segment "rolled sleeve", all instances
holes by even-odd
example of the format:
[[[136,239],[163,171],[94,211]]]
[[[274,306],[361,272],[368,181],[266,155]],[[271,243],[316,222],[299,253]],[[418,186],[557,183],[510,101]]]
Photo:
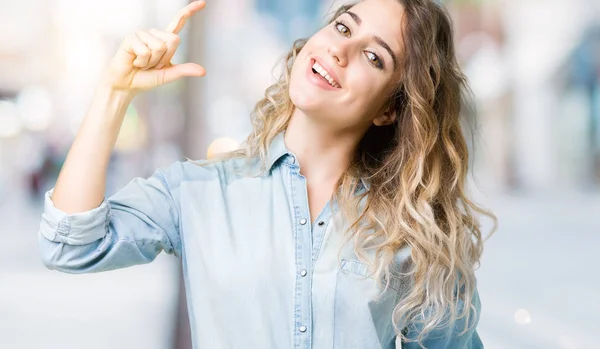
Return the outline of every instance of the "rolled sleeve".
[[[84,245],[103,238],[107,233],[107,228],[111,211],[107,201],[104,199],[98,207],[88,211],[70,215],[56,208],[52,200],[54,188],[45,193],[44,211],[41,218],[40,233],[47,239],[51,241],[64,243],[70,245]]]
[[[70,273],[85,273],[107,271],[151,262],[163,251],[169,254],[180,255],[181,245],[179,234],[179,188],[182,181],[182,166],[179,161],[164,169],[158,169],[147,179],[139,177],[132,179],[126,186],[110,197],[105,199],[98,207],[85,212],[68,214],[56,208],[52,200],[53,189],[46,193],[44,211],[41,218],[38,241],[42,261],[48,268]]]

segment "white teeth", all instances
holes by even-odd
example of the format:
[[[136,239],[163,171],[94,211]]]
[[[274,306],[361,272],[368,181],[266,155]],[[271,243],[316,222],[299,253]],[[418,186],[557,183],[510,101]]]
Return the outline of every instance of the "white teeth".
[[[316,62],[315,62],[312,68],[316,71],[328,81],[331,86],[335,87],[339,87],[339,85],[328,73],[325,69]]]

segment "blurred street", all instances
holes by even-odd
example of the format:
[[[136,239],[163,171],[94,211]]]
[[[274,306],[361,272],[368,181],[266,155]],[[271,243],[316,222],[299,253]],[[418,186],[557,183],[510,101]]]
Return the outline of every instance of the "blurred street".
[[[597,269],[600,264],[600,222],[597,218],[600,211],[600,199],[599,195],[566,193],[562,194],[546,194],[535,197],[519,195],[507,196],[490,200],[487,204],[499,217],[499,230],[486,244],[482,261],[482,266],[477,274],[482,304],[482,317],[479,328],[485,347],[489,349],[509,348],[530,349],[594,349],[599,347],[600,333],[596,330],[600,322],[600,274]]]
[[[442,0],[453,20],[456,55],[474,93],[472,108],[477,121],[475,147],[470,149],[470,169],[484,195],[475,200],[498,216],[500,228],[486,243],[477,275],[483,314],[478,329],[486,349],[600,349],[600,242],[600,0]],[[74,0],[0,0],[0,237],[3,247],[0,256],[0,349],[191,349],[184,305],[180,298],[179,260],[163,254],[147,265],[92,275],[69,275],[45,269],[39,257],[37,241],[44,192],[53,186],[105,67],[125,36],[147,28],[164,28],[187,0],[107,0],[92,4]],[[237,148],[251,130],[249,114],[279,71],[273,68],[297,38],[308,37],[323,26],[332,9],[346,0],[214,0],[181,31],[181,43],[172,62],[194,62],[206,67],[206,77],[184,79],[137,96],[127,109],[108,169],[106,197],[111,195],[136,176],[147,177],[156,169],[183,158],[204,159],[225,149]]]
[[[40,260],[37,247],[37,234],[42,208],[25,200],[26,195],[18,192],[8,193],[4,192],[0,204],[0,235],[4,246],[0,255],[0,349],[78,349],[135,348],[164,349],[172,346],[177,304],[178,270],[177,259],[163,254],[151,264],[101,274],[71,275],[47,270]]]

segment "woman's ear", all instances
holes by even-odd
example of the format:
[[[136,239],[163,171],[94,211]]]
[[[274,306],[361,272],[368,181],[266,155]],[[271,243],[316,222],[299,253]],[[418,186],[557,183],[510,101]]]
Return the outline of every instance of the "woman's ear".
[[[396,110],[393,108],[391,102],[384,110],[380,115],[373,119],[373,124],[376,126],[383,126],[391,124],[396,121],[397,115]]]

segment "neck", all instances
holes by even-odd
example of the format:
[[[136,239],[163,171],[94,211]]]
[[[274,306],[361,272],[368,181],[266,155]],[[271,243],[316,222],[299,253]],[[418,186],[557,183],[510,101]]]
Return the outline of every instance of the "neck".
[[[362,135],[357,132],[342,132],[329,129],[317,121],[313,120],[296,108],[291,118],[285,133],[285,143],[288,150],[295,154],[301,167],[301,172],[310,182],[337,182],[352,159],[356,148]]]

